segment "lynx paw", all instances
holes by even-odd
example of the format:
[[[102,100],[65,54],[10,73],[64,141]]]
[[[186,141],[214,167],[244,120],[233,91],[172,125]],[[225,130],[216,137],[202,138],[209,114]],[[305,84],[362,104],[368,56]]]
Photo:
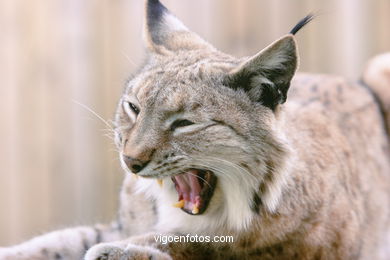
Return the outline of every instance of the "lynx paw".
[[[85,260],[151,260],[149,259],[158,260],[173,260],[168,254],[162,252],[157,249],[151,247],[141,246],[130,244],[123,248],[119,245],[114,243],[103,243],[105,244],[100,244],[93,247],[87,252],[85,256]]]
[[[124,256],[124,249],[120,247],[120,246],[113,243],[104,243],[94,246],[88,250],[84,258],[86,260],[119,260],[123,258]]]

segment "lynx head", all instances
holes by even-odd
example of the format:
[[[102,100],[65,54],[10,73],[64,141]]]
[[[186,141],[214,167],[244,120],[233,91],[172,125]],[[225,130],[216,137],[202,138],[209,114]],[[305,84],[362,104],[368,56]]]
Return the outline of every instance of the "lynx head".
[[[160,227],[183,228],[183,223],[192,222],[192,230],[200,231],[212,228],[227,228],[231,230],[238,230],[248,227],[253,217],[262,210],[272,212],[276,210],[288,172],[285,166],[288,159],[288,147],[278,126],[278,115],[281,104],[285,102],[289,85],[297,66],[297,51],[293,34],[311,18],[304,19],[293,31],[250,58],[238,59],[220,52],[194,33],[189,30],[157,0],[148,0],[146,4],[144,37],[148,51],[148,62],[136,77],[130,81],[119,103],[116,116],[116,142],[120,152],[120,159],[125,170],[142,177],[137,180],[138,188],[157,200],[159,213],[163,215],[159,222]],[[162,221],[171,220],[175,216],[175,223]],[[161,188],[155,181],[164,182]],[[175,201],[178,208],[171,207]]]

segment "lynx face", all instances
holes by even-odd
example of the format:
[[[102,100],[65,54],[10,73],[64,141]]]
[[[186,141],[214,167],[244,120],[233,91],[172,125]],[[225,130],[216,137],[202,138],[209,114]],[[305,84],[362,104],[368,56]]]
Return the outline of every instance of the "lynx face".
[[[117,135],[116,140],[123,168],[142,177],[138,180],[140,189],[149,194],[159,203],[159,211],[185,215],[193,221],[207,221],[217,225],[226,225],[233,229],[246,228],[262,203],[270,212],[276,208],[287,173],[284,169],[288,153],[282,137],[278,132],[277,112],[281,103],[285,102],[288,86],[296,68],[296,46],[291,34],[277,41],[255,56],[248,59],[236,59],[216,50],[198,36],[190,31],[157,1],[148,1],[145,37],[149,52],[149,62],[137,76],[131,80],[119,103],[116,118]],[[164,183],[163,187],[158,187],[153,179]],[[172,203],[181,210],[172,207]]]

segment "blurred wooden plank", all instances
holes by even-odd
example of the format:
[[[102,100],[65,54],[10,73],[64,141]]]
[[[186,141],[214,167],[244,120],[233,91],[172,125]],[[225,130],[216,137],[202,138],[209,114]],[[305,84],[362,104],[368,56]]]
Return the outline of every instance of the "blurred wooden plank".
[[[19,52],[17,52],[19,43],[17,39],[17,3],[10,1],[0,1],[0,28],[5,29],[2,31],[3,39],[0,43],[0,69],[1,73],[0,102],[1,123],[0,132],[0,142],[2,149],[0,149],[0,205],[2,209],[0,216],[0,245],[7,245],[19,238],[18,236],[23,230],[19,227],[21,208],[19,206],[21,198],[18,175],[19,167],[18,157],[19,152],[17,127],[18,115],[17,107],[18,103],[18,89],[16,88]]]

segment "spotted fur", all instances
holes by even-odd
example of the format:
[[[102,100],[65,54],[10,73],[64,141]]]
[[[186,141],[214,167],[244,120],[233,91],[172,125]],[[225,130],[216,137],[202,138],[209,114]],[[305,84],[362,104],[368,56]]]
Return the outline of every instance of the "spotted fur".
[[[252,57],[239,59],[220,52],[198,36],[190,31],[157,0],[147,0],[146,5],[145,40],[149,53],[148,63],[129,83],[119,102],[115,119],[116,129],[115,140],[119,150],[121,163],[127,174],[121,194],[121,206],[118,218],[111,226],[84,227],[51,233],[12,248],[0,250],[0,259],[80,259],[86,252],[85,259],[342,259],[390,259],[390,173],[388,120],[390,99],[386,95],[390,89],[388,57],[369,66],[362,83],[348,82],[340,77],[303,74],[294,75],[297,67],[297,50],[294,36],[289,33]],[[219,180],[207,210],[202,215],[191,215],[171,206],[178,199],[171,177],[190,168],[205,169],[213,171]],[[235,243],[169,243],[164,245],[153,240],[155,234],[234,235]],[[292,30],[293,35],[312,18],[305,18]],[[158,185],[157,179],[163,180],[163,186]]]

